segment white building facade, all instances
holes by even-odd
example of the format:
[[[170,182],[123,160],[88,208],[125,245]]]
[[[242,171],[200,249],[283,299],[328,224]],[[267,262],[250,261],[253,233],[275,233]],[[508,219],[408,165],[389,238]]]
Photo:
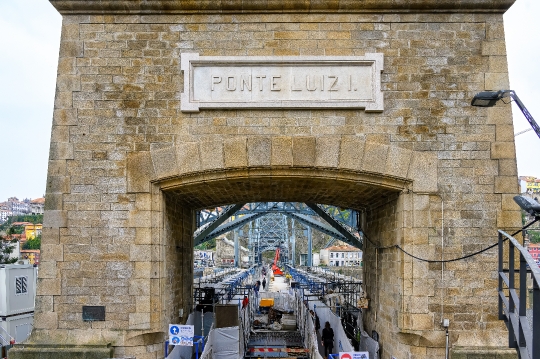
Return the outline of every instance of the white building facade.
[[[321,250],[320,255],[321,264],[324,264],[330,266],[359,266],[362,264],[363,252],[359,249],[355,247],[347,245],[340,245],[338,246],[332,246]]]

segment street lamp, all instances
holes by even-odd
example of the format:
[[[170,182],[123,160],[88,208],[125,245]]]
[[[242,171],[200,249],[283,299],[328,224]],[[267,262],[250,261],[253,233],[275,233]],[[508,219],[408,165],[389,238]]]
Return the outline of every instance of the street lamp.
[[[499,91],[487,91],[481,92],[475,95],[472,100],[471,105],[478,107],[491,107],[495,105],[498,101],[504,98],[509,97],[514,100],[530,124],[532,128],[540,139],[540,128],[532,116],[528,111],[517,95],[513,90],[501,90]]]

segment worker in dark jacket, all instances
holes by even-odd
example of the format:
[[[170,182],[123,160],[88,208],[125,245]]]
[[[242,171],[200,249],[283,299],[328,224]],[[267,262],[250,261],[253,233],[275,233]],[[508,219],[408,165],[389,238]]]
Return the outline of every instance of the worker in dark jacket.
[[[325,323],[325,327],[322,332],[322,339],[323,345],[325,349],[325,353],[324,357],[326,358],[329,354],[332,354],[332,352],[334,344],[334,334],[333,330],[330,326],[330,324],[328,321]]]

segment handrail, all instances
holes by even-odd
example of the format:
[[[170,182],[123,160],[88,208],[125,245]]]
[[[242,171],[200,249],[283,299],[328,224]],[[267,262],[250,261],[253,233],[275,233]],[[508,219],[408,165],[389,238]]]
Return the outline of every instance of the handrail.
[[[0,347],[3,346],[7,345],[9,344],[9,340],[8,342],[0,333]],[[1,344],[4,343],[6,344]]]
[[[15,338],[11,336],[9,332],[7,332],[4,328],[0,326],[0,329],[6,334],[9,339],[10,340],[6,340],[2,335],[0,335],[0,339],[2,339],[6,344],[7,345],[11,344],[12,340],[13,342]]]
[[[540,340],[532,340],[540,335],[540,269],[527,250],[519,244],[517,240],[502,230],[498,230],[499,247],[498,276],[498,305],[499,319],[504,320],[509,332],[509,347],[514,348],[518,351],[520,359],[540,359]],[[530,273],[533,283],[533,317],[532,328],[529,324],[527,317],[527,277]],[[505,251],[504,241],[508,241],[508,269],[503,268]],[[515,257],[516,249],[519,253],[519,271],[515,267]],[[515,287],[516,281],[516,271],[519,275],[518,288]]]

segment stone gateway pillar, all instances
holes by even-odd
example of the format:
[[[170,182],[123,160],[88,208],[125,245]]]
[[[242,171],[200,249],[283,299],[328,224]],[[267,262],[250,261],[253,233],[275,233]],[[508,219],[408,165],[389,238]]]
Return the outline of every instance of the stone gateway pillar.
[[[515,357],[514,350],[506,349],[507,331],[497,316],[497,249],[468,259],[442,264],[415,260],[392,246],[397,244],[416,257],[439,260],[461,257],[495,243],[498,228],[510,231],[520,226],[520,211],[511,199],[518,191],[511,107],[502,104],[490,109],[470,107],[471,98],[479,91],[509,88],[502,15],[515,0],[252,0],[50,0],[63,17],[48,173],[42,252],[34,328],[29,341],[11,348],[8,358],[97,358],[133,356],[139,359],[163,359],[168,323],[184,323],[192,307],[194,213],[198,209],[216,205],[255,201],[295,201],[329,204],[361,211],[361,227],[370,240],[365,243],[365,282],[370,301],[364,316],[366,330],[378,332],[382,358],[443,358],[446,347],[442,319],[449,319],[451,358]]]

